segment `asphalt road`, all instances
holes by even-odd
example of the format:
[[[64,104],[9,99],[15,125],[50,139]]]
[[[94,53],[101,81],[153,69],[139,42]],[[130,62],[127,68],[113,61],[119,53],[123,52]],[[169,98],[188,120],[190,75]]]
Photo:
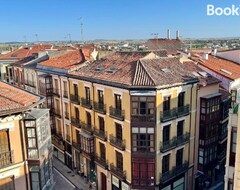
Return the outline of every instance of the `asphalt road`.
[[[54,168],[53,170],[55,185],[55,190],[76,190],[74,185],[68,180],[60,173]]]

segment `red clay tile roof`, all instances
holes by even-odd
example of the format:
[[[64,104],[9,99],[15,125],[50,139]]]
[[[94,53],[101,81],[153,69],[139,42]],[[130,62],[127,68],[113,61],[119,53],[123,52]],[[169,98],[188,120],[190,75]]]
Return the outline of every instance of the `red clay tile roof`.
[[[146,53],[133,53],[119,52],[108,56],[100,60],[88,65],[81,68],[76,71],[71,72],[70,74],[85,77],[112,82],[123,84],[130,85],[132,84],[137,62],[139,59],[147,55]],[[112,70],[113,72],[110,71]]]
[[[18,88],[6,83],[0,81],[0,112],[5,111],[9,111],[13,109],[23,108],[29,106],[33,104],[33,102],[36,102],[40,100],[40,97],[32,94],[24,90]]]
[[[149,39],[146,44],[149,49],[152,50],[164,49],[167,50],[168,54],[176,54],[177,52],[177,50],[181,50],[183,46],[183,42],[182,44],[181,40],[177,39]]]
[[[44,66],[56,68],[65,69],[69,69],[80,64],[84,62],[85,60],[84,56],[81,50],[73,50],[75,51],[70,51],[64,54],[53,57],[46,61],[39,63],[40,66]]]
[[[208,55],[208,60],[196,56],[192,56],[191,59],[197,62],[201,65],[223,76],[229,79],[233,80],[239,78],[240,78],[240,65],[231,61],[226,60],[221,58],[215,57],[211,55]]]
[[[188,69],[187,65],[181,64],[177,58],[164,58],[148,59],[144,59],[145,56],[149,54],[149,52],[128,52],[130,53],[122,52],[118,52],[108,56],[101,60],[88,65],[70,73],[70,74],[78,76],[83,77],[110,82],[127,85],[146,86],[166,85],[171,84],[184,82],[188,82],[193,80],[197,81],[196,77]],[[171,72],[164,72],[163,69],[169,69]]]
[[[5,54],[1,56],[0,55],[0,60],[7,59],[18,59],[16,60],[22,59],[28,56],[30,56],[44,50],[49,49],[53,46],[49,44],[37,44],[39,45],[34,45],[31,47],[27,47],[21,48],[9,53]]]

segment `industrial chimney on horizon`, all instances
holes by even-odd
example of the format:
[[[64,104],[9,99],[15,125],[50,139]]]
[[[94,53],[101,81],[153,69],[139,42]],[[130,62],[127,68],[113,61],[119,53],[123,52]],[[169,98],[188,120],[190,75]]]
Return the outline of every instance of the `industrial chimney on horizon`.
[[[179,30],[177,30],[176,33],[176,39],[179,39]]]
[[[168,29],[167,32],[167,39],[170,39],[170,29]]]

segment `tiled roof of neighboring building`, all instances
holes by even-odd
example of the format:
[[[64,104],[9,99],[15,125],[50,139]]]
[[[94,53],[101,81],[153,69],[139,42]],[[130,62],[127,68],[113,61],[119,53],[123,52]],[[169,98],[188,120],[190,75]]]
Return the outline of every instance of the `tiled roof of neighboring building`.
[[[177,39],[149,39],[146,44],[149,49],[152,50],[164,49],[167,50],[168,54],[176,54],[177,52],[177,50],[181,50],[183,46],[183,42],[182,44],[181,40]]]
[[[60,55],[53,57],[48,60],[44,61],[38,64],[41,66],[45,66],[55,68],[65,69],[69,69],[80,64],[84,62],[85,60],[84,56],[81,50],[73,50],[75,51],[70,51]]]
[[[9,53],[5,54],[1,56],[0,55],[0,60],[9,59],[15,59],[19,60],[29,56],[33,56],[31,55],[36,54],[41,51],[46,51],[44,50],[49,49],[53,46],[49,44],[37,44],[39,45],[34,45],[31,47],[22,47],[16,50]]]
[[[109,82],[133,86],[146,86],[171,85],[177,83],[186,83],[199,80],[192,74],[192,72],[187,70],[188,65],[183,64],[179,62],[179,59],[175,58],[146,58],[149,52],[118,52],[101,60],[88,65],[70,73],[70,74],[91,79],[99,80]]]
[[[39,101],[40,101],[40,97],[36,95],[30,93],[24,90],[17,87],[11,85],[7,83],[3,82],[0,81],[0,116],[2,112],[7,112],[13,110],[13,113],[15,109],[16,110],[24,108],[30,106]]]
[[[197,62],[201,65],[223,76],[232,80],[234,80],[238,78],[240,78],[240,65],[231,61],[226,60],[221,58],[215,57],[211,55],[208,55],[208,59],[200,58],[200,56],[199,56],[194,55],[190,58]]]
[[[133,77],[136,69],[137,61],[147,55],[150,52],[117,52],[91,64],[90,64],[70,73],[70,74],[84,77],[107,81],[112,82],[129,85],[131,85],[133,81]]]

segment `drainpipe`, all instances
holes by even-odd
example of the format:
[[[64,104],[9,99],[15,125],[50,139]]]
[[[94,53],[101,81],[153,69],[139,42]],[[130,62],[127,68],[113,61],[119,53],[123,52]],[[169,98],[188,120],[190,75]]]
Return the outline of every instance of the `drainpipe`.
[[[28,177],[29,173],[27,174],[26,164],[27,162],[25,154],[26,150],[25,152],[25,144],[23,138],[24,135],[25,137],[25,133],[23,132],[24,128],[23,130],[24,124],[22,127],[22,123],[19,119],[20,131],[20,135],[22,150],[22,156],[24,164],[25,182],[26,180],[26,190],[30,189],[29,188],[29,184]]]

